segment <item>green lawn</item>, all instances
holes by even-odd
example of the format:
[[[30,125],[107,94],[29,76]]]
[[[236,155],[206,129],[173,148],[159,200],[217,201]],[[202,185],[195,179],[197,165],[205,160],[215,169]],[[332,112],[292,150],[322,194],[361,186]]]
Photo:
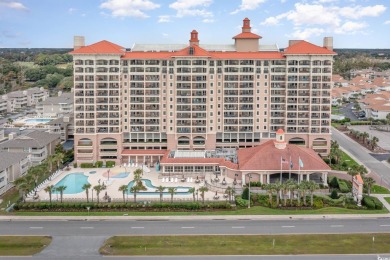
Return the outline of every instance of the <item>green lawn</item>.
[[[16,202],[19,198],[19,194],[17,190],[13,188],[1,196],[1,198],[3,201],[4,202],[0,203],[0,209],[8,207],[7,206],[9,202],[11,204]]]
[[[390,202],[390,197],[386,197],[384,198],[389,204]]]
[[[354,165],[360,165],[347,154],[343,151],[341,151],[342,154],[339,160],[339,164],[333,164],[331,165],[332,169],[337,170],[345,170],[345,171],[352,167]],[[342,166],[342,165],[345,161],[345,167]]]
[[[373,185],[373,187],[371,189],[371,193],[376,194],[390,194],[390,192],[387,188],[377,185]]]
[[[38,253],[51,243],[52,238],[47,236],[0,236],[0,256],[30,256]]]
[[[83,212],[22,212],[18,211],[11,214],[22,216],[94,216],[122,216],[126,214],[130,216],[182,216],[205,215],[302,215],[331,214],[384,214],[389,212],[385,209],[379,210],[359,210],[349,209],[334,207],[330,207],[319,209],[304,209],[300,210],[274,209],[258,206],[254,206],[249,209],[243,209],[228,211],[197,212],[90,212],[89,215],[87,211]]]
[[[337,107],[332,106],[331,110],[331,114],[336,115],[343,114],[339,111],[340,109],[341,108]]]
[[[207,235],[198,236],[196,235],[180,236],[115,236],[108,239],[100,249],[100,253],[106,255],[199,255],[290,255],[313,254],[379,254],[390,253],[390,233],[383,234],[325,234],[303,235]]]

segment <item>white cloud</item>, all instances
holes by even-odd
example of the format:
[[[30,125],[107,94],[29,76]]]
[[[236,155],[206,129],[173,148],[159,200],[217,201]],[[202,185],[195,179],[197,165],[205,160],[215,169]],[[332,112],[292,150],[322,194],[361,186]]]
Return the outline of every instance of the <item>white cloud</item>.
[[[20,2],[12,1],[0,0],[0,7],[3,6],[6,8],[12,9],[25,11],[29,9],[21,3]]]
[[[390,20],[388,20],[383,23],[386,25],[390,24]]]
[[[318,36],[324,33],[325,32],[324,29],[318,28],[307,28],[303,29],[299,28],[295,28],[294,32],[290,35],[289,36],[295,39],[308,39],[312,36]]]
[[[274,26],[279,24],[284,19],[293,23],[294,29],[292,36],[305,39],[313,35],[317,35],[322,32],[329,32],[343,34],[364,33],[363,29],[368,27],[368,24],[361,20],[363,17],[372,17],[381,15],[386,9],[386,7],[382,5],[366,6],[349,6],[323,5],[322,3],[335,2],[332,0],[319,0],[310,4],[308,3],[297,3],[294,5],[294,9],[278,15],[266,18],[261,24],[264,25]],[[352,22],[350,20],[358,20],[360,21]]]
[[[260,5],[261,4],[265,2],[267,0],[242,0],[241,5],[235,11],[231,12],[231,14],[235,14],[242,11],[254,10],[258,8]],[[282,1],[283,3],[283,0]]]
[[[208,17],[212,17],[213,13],[206,9],[212,2],[212,0],[178,0],[168,6],[173,9],[177,11],[177,17],[192,16]]]
[[[358,32],[360,32],[360,30],[366,28],[368,25],[366,23],[362,22],[363,23],[347,21],[341,26],[335,29],[334,32],[338,34],[354,34]]]
[[[103,9],[107,9],[111,11],[111,15],[115,17],[132,17],[145,18],[150,17],[143,12],[151,10],[161,7],[160,5],[152,2],[148,0],[105,0],[99,7]]]
[[[210,19],[206,18],[207,19],[203,19],[202,22],[205,23],[213,23],[214,21],[214,19]]]
[[[381,15],[386,9],[387,8],[383,5],[377,5],[373,6],[368,6],[364,7],[360,6],[346,7],[340,8],[339,13],[342,16],[353,19],[358,19],[362,17],[375,17]]]
[[[171,17],[168,15],[163,15],[159,16],[159,18],[158,23],[166,23],[171,22]]]

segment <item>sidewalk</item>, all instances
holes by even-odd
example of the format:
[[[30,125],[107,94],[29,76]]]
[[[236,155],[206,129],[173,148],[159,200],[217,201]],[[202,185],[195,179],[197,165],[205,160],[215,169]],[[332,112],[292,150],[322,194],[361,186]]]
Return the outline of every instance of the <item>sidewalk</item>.
[[[372,194],[369,196],[376,197],[382,202],[382,203],[387,210],[389,210],[390,213],[390,204],[383,198],[388,197],[390,197],[390,194]]]

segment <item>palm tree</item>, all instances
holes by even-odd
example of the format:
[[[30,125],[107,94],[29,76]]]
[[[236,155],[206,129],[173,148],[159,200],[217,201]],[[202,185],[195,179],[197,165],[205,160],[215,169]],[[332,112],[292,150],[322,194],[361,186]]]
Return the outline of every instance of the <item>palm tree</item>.
[[[52,185],[50,185],[48,186],[43,190],[49,194],[49,201],[51,204],[52,200],[52,193],[54,190],[54,186]]]
[[[82,188],[84,191],[85,189],[86,195],[87,203],[89,203],[89,189],[93,186],[89,183],[87,183],[83,185]]]
[[[229,202],[231,202],[231,198],[233,189],[232,187],[228,186],[225,191],[225,194],[227,194],[229,199]]]
[[[268,184],[263,184],[262,188],[267,191],[267,192],[269,196],[269,202],[271,206],[272,204],[272,198],[274,189],[274,185],[270,183]]]
[[[353,184],[353,180],[354,176],[355,176],[359,174],[359,166],[357,165],[352,165],[348,170],[347,174],[348,173],[350,176],[351,174],[351,180]]]
[[[280,181],[278,181],[274,183],[274,189],[276,193],[276,205],[279,206],[280,200],[280,192],[282,188],[282,183],[281,185]]]
[[[363,141],[363,143],[364,145],[369,137],[369,134],[367,132],[363,132],[362,135]]]
[[[141,191],[141,187],[137,185],[135,185],[131,187],[130,192],[132,192],[134,197],[134,203],[138,203],[136,201],[137,192]]]
[[[135,184],[141,182],[142,177],[143,173],[143,170],[141,169],[137,169],[133,172],[134,176],[134,180]]]
[[[373,151],[377,146],[378,141],[379,143],[379,138],[378,138],[375,136],[373,136],[370,143],[371,143],[372,149]]]
[[[13,183],[18,191],[19,191],[19,194],[22,199],[22,201],[25,201],[25,197],[27,193],[29,190],[28,184],[26,178],[22,177],[14,181]]]
[[[162,203],[163,199],[163,193],[165,189],[165,187],[161,185],[158,187],[157,186],[156,192],[159,192],[160,194],[160,203]]]
[[[204,204],[205,197],[204,199],[204,196],[206,191],[207,193],[208,189],[206,186],[203,186],[199,188],[199,192],[201,192],[202,203]]]
[[[56,155],[55,153],[54,159],[57,164],[57,169],[61,168],[60,167],[60,163],[61,165],[63,158],[64,160],[64,154],[62,153],[57,153]]]
[[[371,193],[371,189],[374,184],[375,184],[375,180],[371,177],[365,177],[364,180],[364,184],[368,185],[367,186],[367,193],[369,197]]]
[[[39,179],[41,176],[41,171],[36,167],[32,167],[28,170],[28,174],[30,175],[34,182],[34,187],[35,193],[36,195],[36,190],[38,183]]]
[[[196,189],[193,187],[189,189],[188,192],[193,194],[193,201],[194,203],[196,199],[195,198]]]
[[[101,184],[94,186],[93,188],[96,192],[97,202],[99,205],[99,198],[100,192],[106,189],[106,187],[103,183],[103,185],[99,185]]]
[[[289,179],[288,181],[287,179],[287,183],[286,181],[289,190],[292,196],[292,198],[290,198],[290,205],[292,205],[292,201],[294,197],[294,193],[297,188],[297,181],[293,179]]]
[[[281,184],[281,188],[283,199],[283,206],[286,207],[287,203],[287,194],[289,190],[289,186],[287,182],[285,182]]]
[[[169,187],[168,190],[169,194],[170,192],[171,198],[171,203],[173,203],[173,197],[175,193],[176,195],[177,188],[175,187]]]
[[[52,155],[48,156],[46,160],[49,166],[50,175],[53,171],[53,164],[55,161],[55,155]]]
[[[56,191],[60,193],[60,201],[62,204],[63,200],[63,193],[66,189],[68,187],[63,185],[61,186],[56,187]]]
[[[308,182],[307,180],[303,180],[299,185],[299,188],[301,192],[303,201],[303,205],[306,206],[307,206],[306,199],[306,194],[308,187]]]
[[[363,176],[368,173],[368,172],[367,168],[363,165],[359,165],[357,168],[358,173]]]
[[[319,190],[319,185],[313,181],[309,181],[307,184],[307,189],[309,190],[310,194],[310,202],[312,207],[314,202],[313,200],[313,197],[314,193],[318,188]]]
[[[128,191],[128,186],[126,185],[121,185],[118,189],[118,191],[122,192],[123,198],[123,202],[126,203],[125,196],[126,191]]]

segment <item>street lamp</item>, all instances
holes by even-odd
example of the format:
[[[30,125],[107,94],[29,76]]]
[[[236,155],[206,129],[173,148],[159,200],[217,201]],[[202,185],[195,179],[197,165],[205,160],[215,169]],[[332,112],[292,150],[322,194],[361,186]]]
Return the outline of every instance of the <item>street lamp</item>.
[[[249,201],[248,204],[248,208],[250,208],[251,199],[250,188],[251,178],[251,174],[249,173],[248,175],[249,181],[248,196]]]

